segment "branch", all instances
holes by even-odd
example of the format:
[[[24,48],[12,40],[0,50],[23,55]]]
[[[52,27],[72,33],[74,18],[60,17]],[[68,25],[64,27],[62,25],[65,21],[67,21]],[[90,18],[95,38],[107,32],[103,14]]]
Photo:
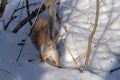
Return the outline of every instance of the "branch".
[[[28,32],[29,35],[26,35],[26,36],[25,40],[22,40],[22,43],[17,44],[22,46],[21,47],[21,48],[18,56],[16,60],[18,63],[18,59],[19,60],[23,50],[25,44],[27,40],[27,39],[30,35],[32,31],[33,27],[35,24],[38,18],[41,8],[39,8],[37,13],[36,16],[34,23],[31,25],[29,33]],[[43,4],[42,3],[42,5],[43,5]],[[40,7],[41,7],[41,6],[40,5]]]
[[[18,17],[16,15],[15,17],[16,10],[15,10],[14,10],[11,15],[10,18],[4,26],[4,30],[6,30],[12,21],[16,18]],[[19,6],[21,2],[21,0],[20,0],[17,5],[16,8],[17,9]]]
[[[2,0],[0,6],[0,19],[2,17],[5,9],[6,8],[7,0]]]
[[[99,0],[96,0],[96,15],[95,22],[93,30],[90,35],[89,37],[88,44],[87,53],[85,62],[84,69],[82,70],[86,71],[87,69],[88,64],[91,50],[92,41],[95,33],[98,25],[99,15]]]
[[[27,7],[27,6],[31,7],[29,6],[40,4],[42,3],[38,2],[36,3],[31,3],[31,4],[23,6],[15,10],[15,12],[16,12],[22,9]]]
[[[92,49],[91,47],[91,51],[92,51],[97,47],[102,44],[107,42],[110,38],[109,36],[108,38],[102,39],[96,43],[93,47]],[[86,56],[87,52],[86,50],[85,52],[84,52],[75,59],[77,63]]]
[[[35,25],[38,18],[39,14],[41,10],[41,8],[44,4],[45,3],[41,3],[40,8],[39,8],[37,13],[35,19],[34,23],[31,25],[30,30],[28,34],[28,36],[29,38],[33,30],[34,25]]]
[[[115,68],[111,70],[110,69],[110,74],[116,71],[120,70],[120,65],[119,67]]]
[[[4,26],[4,30],[6,30],[11,22],[16,18],[18,17],[16,15],[15,17],[13,13],[10,19]]]
[[[46,5],[44,4],[39,8],[38,8],[28,16],[21,21],[16,27],[13,31],[15,33],[17,33],[19,29],[21,29],[28,21],[32,19],[36,16],[39,9],[40,9],[40,10],[39,14],[43,12],[46,8]]]
[[[39,8],[38,7],[35,11],[30,14],[28,15],[30,16],[28,16],[21,21],[15,28],[13,31],[15,33],[17,33],[19,30],[20,29],[24,26],[27,22],[35,17]],[[48,2],[46,4],[45,2],[42,6],[39,14],[43,12],[45,9],[49,7]],[[26,7],[29,6],[37,4],[38,3],[35,3],[27,5],[15,10],[15,12],[16,12],[21,9]]]
[[[9,20],[8,21],[4,26],[4,30],[6,30],[11,22],[18,16],[15,16],[15,13],[24,8],[28,6],[39,4],[40,3],[34,3],[24,6],[20,8],[18,8],[18,7],[20,3],[21,2],[19,2],[16,8],[11,15]]]
[[[29,2],[30,1],[26,0],[26,4],[27,14],[29,17],[30,13],[29,6]],[[32,21],[30,19],[29,21],[30,25],[32,25]]]

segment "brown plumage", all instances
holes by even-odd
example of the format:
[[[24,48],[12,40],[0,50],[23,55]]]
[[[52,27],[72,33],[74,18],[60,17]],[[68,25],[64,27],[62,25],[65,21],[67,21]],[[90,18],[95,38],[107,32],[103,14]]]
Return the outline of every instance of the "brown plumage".
[[[43,61],[46,61],[48,58],[48,60],[56,63],[55,64],[58,68],[60,65],[60,60],[58,51],[56,47],[56,44],[55,40],[50,39],[50,37],[48,35],[48,28],[49,24],[48,20],[44,19],[45,18],[41,18],[37,20],[32,33],[31,37],[32,41],[36,47],[39,51]]]

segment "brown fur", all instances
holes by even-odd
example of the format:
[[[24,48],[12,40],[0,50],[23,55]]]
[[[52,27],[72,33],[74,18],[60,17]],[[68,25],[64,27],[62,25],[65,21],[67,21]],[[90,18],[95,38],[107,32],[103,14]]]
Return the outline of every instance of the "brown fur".
[[[54,61],[56,66],[60,67],[58,66],[60,66],[60,62],[59,55],[58,51],[56,47],[56,43],[53,39],[52,41],[48,35],[48,24],[49,24],[47,20],[43,18],[39,18],[41,19],[38,19],[34,27],[31,38],[34,44],[40,52],[40,54],[42,58],[43,61],[46,61],[47,59],[51,61]]]

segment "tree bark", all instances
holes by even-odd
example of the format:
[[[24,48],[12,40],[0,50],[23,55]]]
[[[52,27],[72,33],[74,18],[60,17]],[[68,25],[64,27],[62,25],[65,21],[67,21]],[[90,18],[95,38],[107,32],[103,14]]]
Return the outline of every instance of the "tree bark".
[[[56,0],[48,0],[47,5],[49,8],[49,18],[50,30],[50,35],[51,39],[54,39],[54,22],[55,10],[55,4]]]

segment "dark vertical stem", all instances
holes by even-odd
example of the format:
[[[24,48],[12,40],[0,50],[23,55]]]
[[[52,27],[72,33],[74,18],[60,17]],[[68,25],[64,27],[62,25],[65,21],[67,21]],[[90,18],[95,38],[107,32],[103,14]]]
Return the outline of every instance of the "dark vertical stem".
[[[30,1],[26,0],[26,4],[27,14],[29,17],[30,13],[29,6],[29,2]],[[32,25],[32,21],[30,19],[29,21],[30,25]]]

